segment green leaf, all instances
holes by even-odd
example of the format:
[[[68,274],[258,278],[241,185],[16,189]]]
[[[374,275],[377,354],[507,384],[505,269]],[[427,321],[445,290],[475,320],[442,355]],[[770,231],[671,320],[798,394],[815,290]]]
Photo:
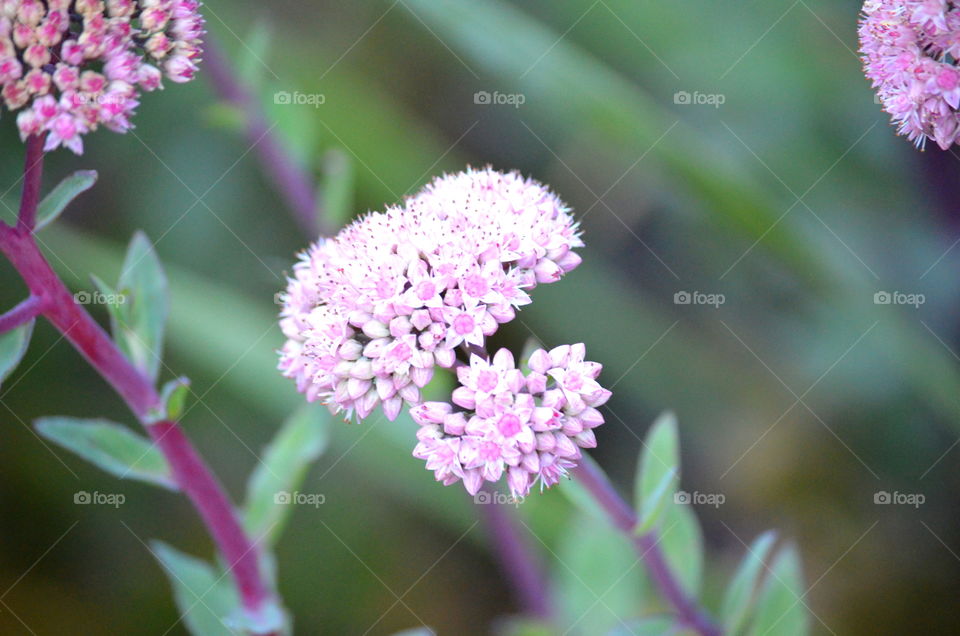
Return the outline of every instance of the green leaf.
[[[803,593],[803,579],[801,562],[797,550],[792,545],[786,547],[779,552],[770,569],[770,573],[761,590],[751,633],[755,636],[805,636],[809,631],[809,619],[806,606],[802,600]]]
[[[671,501],[664,511],[659,527],[660,545],[670,569],[675,575],[686,592],[695,598],[699,595],[705,556],[703,536],[696,516],[691,506],[683,504],[677,504]]]
[[[118,477],[135,479],[174,490],[178,489],[165,458],[149,440],[134,433],[125,427],[106,420],[84,420],[67,417],[47,417],[36,420],[35,426],[39,434],[94,464],[105,471]]]
[[[127,319],[124,311],[127,309],[126,298],[121,296],[114,288],[95,275],[91,274],[91,279],[98,290],[106,299],[114,300],[116,302],[108,302],[104,303],[111,318],[124,323]]]
[[[169,304],[166,278],[159,260],[150,242],[142,232],[137,232],[130,243],[117,287],[120,293],[125,296],[125,305],[122,309],[123,320],[112,317],[113,332],[118,345],[136,367],[147,374],[152,380],[156,380],[160,365],[164,326]]]
[[[606,636],[679,636],[685,633],[677,628],[676,620],[671,616],[655,616],[636,619],[628,620],[612,629]]]
[[[330,433],[330,414],[322,405],[306,403],[288,419],[263,454],[261,462],[249,479],[244,518],[244,524],[249,534],[257,540],[266,534],[265,543],[270,545],[276,542],[292,509],[288,502],[283,501],[283,493],[289,495],[298,489],[305,476],[309,465],[321,455],[328,445]]]
[[[35,320],[31,321],[0,335],[0,386],[19,364],[29,345]]]
[[[78,171],[69,176],[59,183],[40,203],[37,210],[36,225],[35,230],[39,231],[54,221],[78,195],[92,188],[98,179],[98,173],[94,171]]]
[[[251,93],[257,93],[263,84],[265,72],[272,72],[266,63],[272,43],[273,35],[271,22],[267,19],[257,19],[243,41],[243,45],[238,52],[237,71],[237,76]]]
[[[175,602],[184,623],[193,636],[236,636],[236,632],[232,629],[231,618],[239,614],[240,606],[238,595],[230,577],[225,576],[208,563],[200,559],[187,555],[160,541],[152,541],[151,550],[162,566],[173,589]]]
[[[653,592],[633,544],[628,536],[614,528],[606,521],[584,514],[575,514],[558,542],[550,580],[554,582],[555,602],[563,629],[582,634],[604,634],[620,623],[620,617],[634,616],[642,612],[645,599],[649,599]]]
[[[726,632],[732,636],[741,632],[749,618],[756,590],[768,556],[776,540],[776,534],[772,531],[768,531],[757,538],[749,548],[731,581],[724,598],[721,615]]]
[[[329,226],[338,227],[350,221],[354,214],[355,173],[353,164],[349,156],[340,149],[332,149],[326,153],[323,159],[323,179],[320,196],[322,204],[321,210],[325,217],[322,221]]]
[[[166,383],[162,389],[161,394],[161,402],[164,406],[164,412],[159,419],[166,419],[176,421],[182,417],[185,405],[190,392],[190,383],[189,379],[185,377],[181,377]]]
[[[672,501],[679,484],[679,443],[676,416],[668,411],[662,415],[655,421],[646,437],[638,468],[635,490],[636,508],[639,512],[639,522],[636,530],[639,535],[650,530],[658,521],[666,507],[668,502]]]

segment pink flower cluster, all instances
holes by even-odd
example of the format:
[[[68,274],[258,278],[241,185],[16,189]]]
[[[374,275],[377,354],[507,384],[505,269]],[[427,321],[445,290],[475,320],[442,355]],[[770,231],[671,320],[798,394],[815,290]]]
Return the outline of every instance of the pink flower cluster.
[[[484,481],[497,482],[506,473],[508,486],[515,497],[524,497],[538,480],[542,489],[558,482],[581,457],[580,449],[597,446],[593,429],[605,421],[598,409],[612,394],[595,382],[601,371],[601,364],[584,360],[584,344],[558,346],[549,352],[538,350],[531,355],[528,364],[530,371],[525,375],[516,368],[512,354],[503,348],[489,362],[477,356],[471,356],[470,365],[457,368],[460,385],[453,393],[451,402],[426,402],[410,410],[420,427],[414,456],[426,460],[426,468],[435,471],[436,479],[449,486],[461,479],[470,495],[476,494]]]
[[[21,138],[46,133],[46,152],[64,145],[79,154],[83,151],[82,136],[102,125],[116,132],[125,132],[132,127],[130,119],[139,103],[139,92],[160,89],[163,75],[177,83],[193,79],[200,56],[204,22],[199,13],[200,2],[194,0],[0,0],[0,94],[6,109],[19,112],[17,120]]]
[[[960,3],[946,0],[867,0],[863,7],[863,15],[859,28],[860,48],[866,75],[872,82],[884,107],[898,126],[898,133],[905,135],[921,149],[928,137],[944,149],[948,149],[960,135],[960,71],[955,62],[960,56]]]
[[[488,168],[441,177],[403,205],[368,215],[342,230],[335,238],[317,242],[300,258],[282,298],[281,327],[287,339],[281,351],[280,368],[310,400],[322,399],[334,410],[364,418],[382,403],[387,418],[395,419],[404,404],[420,404],[420,389],[431,380],[435,366],[453,367],[457,348],[481,347],[499,325],[515,318],[515,309],[531,302],[527,292],[540,283],[552,282],[581,262],[571,249],[582,245],[576,227],[564,204],[543,185],[514,173],[503,174]]]

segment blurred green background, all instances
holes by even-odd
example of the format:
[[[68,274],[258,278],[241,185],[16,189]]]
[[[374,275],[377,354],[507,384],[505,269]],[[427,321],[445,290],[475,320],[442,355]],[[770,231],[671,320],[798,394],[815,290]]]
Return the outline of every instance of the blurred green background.
[[[532,333],[549,345],[583,341],[614,392],[594,455],[628,494],[643,432],[659,411],[674,409],[681,425],[685,491],[724,494],[723,506],[697,506],[709,555],[703,579],[707,602],[713,610],[747,542],[770,527],[801,546],[814,633],[854,634],[953,633],[958,622],[960,451],[960,334],[957,329],[960,259],[960,163],[955,152],[916,151],[889,126],[859,68],[855,2],[655,2],[648,0],[423,0],[254,3],[210,0],[205,8],[210,30],[262,102],[269,122],[320,183],[330,165],[353,167],[356,213],[397,202],[435,175],[471,164],[515,168],[551,185],[575,210],[585,233],[584,264],[561,283],[536,289],[534,303],[496,336],[495,344],[520,347]],[[184,425],[238,500],[259,452],[301,398],[274,369],[280,340],[273,299],[299,250],[309,243],[261,172],[235,112],[219,103],[201,73],[199,81],[145,97],[132,134],[92,134],[83,158],[60,151],[50,158],[46,185],[81,167],[98,169],[101,182],[42,237],[53,262],[74,289],[93,290],[88,274],[116,278],[124,245],[137,228],[146,231],[166,265],[174,293],[163,377],[188,374],[197,393]],[[34,436],[28,425],[41,415],[101,416],[132,423],[122,404],[50,326],[42,324],[21,367],[0,391],[0,631],[5,634],[184,633],[164,577],[145,544],[155,536],[196,555],[210,556],[211,546],[185,499],[132,482],[120,482]],[[278,549],[280,589],[301,634],[385,634],[426,623],[442,634],[490,634],[517,610],[469,498],[460,488],[445,489],[412,457],[413,425],[372,419],[361,427],[336,424],[332,447],[312,470],[302,490],[326,495],[324,506],[298,508]],[[641,572],[612,554],[616,541],[575,513],[560,492],[548,491],[519,507],[526,539],[549,569],[570,623],[590,608],[573,633],[600,634],[640,609]],[[22,149],[9,115],[0,124],[2,189],[19,177]],[[120,509],[73,504],[78,490],[126,494]],[[2,307],[20,301],[25,290],[5,261],[0,267]],[[921,507],[874,504],[880,491],[925,495]],[[877,292],[923,294],[920,306],[875,304]],[[324,96],[322,106],[276,104],[280,91]],[[682,292],[724,295],[719,307],[674,302]]]

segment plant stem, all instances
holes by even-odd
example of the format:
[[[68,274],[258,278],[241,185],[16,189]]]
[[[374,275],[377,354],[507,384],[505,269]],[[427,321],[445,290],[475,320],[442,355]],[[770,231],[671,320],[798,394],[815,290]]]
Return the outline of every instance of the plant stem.
[[[32,295],[12,309],[0,316],[0,334],[5,333],[22,325],[28,322],[41,313],[42,309],[42,303],[38,297]]]
[[[273,182],[275,189],[282,198],[303,230],[313,239],[320,234],[328,235],[333,233],[333,229],[327,225],[315,192],[314,180],[298,166],[273,132],[274,126],[269,125],[257,100],[233,73],[226,58],[212,38],[208,36],[204,53],[204,70],[209,77],[213,87],[221,98],[238,108],[244,116],[247,137],[259,157],[263,171]]]
[[[32,232],[35,226],[37,209],[40,201],[40,190],[42,178],[45,135],[31,135],[26,142],[26,155],[23,181],[24,182],[17,224],[18,230],[24,233]]]
[[[30,290],[32,308],[48,319],[118,393],[144,426],[170,465],[174,478],[199,512],[236,582],[245,610],[254,615],[260,614],[273,597],[260,572],[258,551],[246,535],[222,486],[203,461],[177,423],[170,421],[154,422],[149,418],[152,411],[162,411],[161,399],[153,385],[120,351],[107,334],[75,299],[44,257],[33,236],[31,219],[35,219],[42,173],[42,139],[33,137],[28,140],[21,214],[16,229],[0,223],[0,249],[15,267]]]
[[[674,609],[680,622],[703,636],[721,636],[723,632],[699,606],[695,600],[687,596],[671,569],[660,546],[656,530],[637,536],[634,531],[637,521],[635,512],[616,491],[604,473],[592,461],[584,461],[573,470],[573,474],[594,497],[596,501],[607,514],[612,524],[630,537],[646,566],[647,571],[665,599]]]
[[[486,503],[477,503],[476,506],[486,526],[502,569],[518,598],[521,608],[528,614],[544,620],[550,620],[553,614],[549,599],[548,585],[543,579],[540,568],[528,546],[521,535],[516,523],[515,512],[504,510],[502,504],[491,501]]]

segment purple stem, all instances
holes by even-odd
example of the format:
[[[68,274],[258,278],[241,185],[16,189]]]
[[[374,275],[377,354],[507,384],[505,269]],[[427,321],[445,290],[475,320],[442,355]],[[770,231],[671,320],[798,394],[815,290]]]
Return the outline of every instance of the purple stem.
[[[644,562],[648,572],[666,600],[674,609],[680,622],[703,636],[720,636],[724,633],[699,606],[695,599],[688,597],[671,570],[659,543],[659,539],[655,530],[638,536],[634,532],[637,521],[635,512],[616,491],[606,476],[593,462],[584,461],[572,471],[582,485],[590,492],[609,517],[613,525],[630,537]]]
[[[514,511],[504,511],[501,504],[492,501],[485,504],[476,504],[492,540],[495,553],[510,584],[513,588],[525,613],[544,620],[550,620],[553,615],[550,603],[547,583],[543,579],[540,568],[527,544],[523,539],[517,525]]]
[[[33,135],[27,139],[24,175],[23,179],[24,183],[17,225],[19,231],[26,234],[33,231],[36,221],[36,215],[40,200],[40,187],[42,178],[45,135]]]
[[[74,298],[68,289],[55,273],[33,239],[31,219],[35,218],[42,171],[42,137],[31,137],[27,142],[27,156],[20,218],[16,229],[0,223],[0,249],[18,271],[31,292],[31,301],[119,394],[144,426],[170,465],[174,478],[199,512],[236,582],[245,610],[257,616],[273,598],[261,575],[256,546],[248,539],[224,490],[177,424],[170,421],[152,422],[150,412],[162,410],[161,399],[153,385],[119,350],[108,335]]]
[[[0,335],[21,326],[34,318],[42,312],[42,303],[38,297],[32,295],[12,309],[0,316]]]
[[[273,127],[269,125],[257,100],[233,73],[227,60],[213,39],[209,37],[204,46],[204,69],[219,96],[242,111],[246,125],[246,132],[249,143],[254,145],[263,170],[272,181],[276,190],[284,200],[303,230],[312,238],[320,234],[333,234],[332,228],[326,225],[315,191],[313,180],[291,157],[273,131]]]

